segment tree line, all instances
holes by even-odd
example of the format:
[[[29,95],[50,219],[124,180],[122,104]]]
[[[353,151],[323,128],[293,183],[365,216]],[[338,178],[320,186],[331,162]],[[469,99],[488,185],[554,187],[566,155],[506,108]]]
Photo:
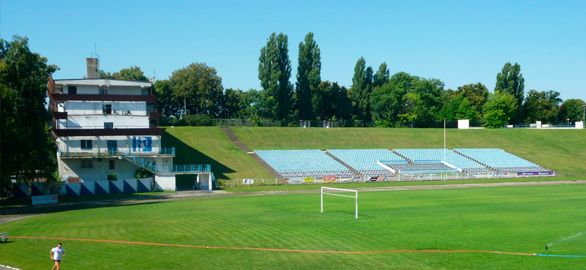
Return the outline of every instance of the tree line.
[[[452,89],[446,89],[442,80],[418,77],[405,72],[391,73],[386,63],[381,63],[376,71],[361,56],[355,63],[351,86],[347,88],[336,82],[321,80],[321,51],[311,31],[299,44],[298,64],[295,84],[291,83],[292,70],[288,47],[288,37],[283,33],[272,33],[260,50],[258,72],[261,88],[244,91],[240,89],[223,89],[221,78],[214,68],[202,63],[195,63],[173,72],[169,79],[155,81],[155,88],[164,122],[171,124],[187,124],[200,125],[211,124],[211,118],[267,119],[278,121],[283,125],[296,126],[299,120],[327,120],[339,122],[346,126],[410,127],[435,127],[445,120],[469,119],[490,128],[502,127],[508,124],[525,125],[539,120],[551,124],[571,122],[582,120],[584,101],[577,99],[560,100],[560,92],[552,90],[530,90],[525,93],[525,81],[518,63],[505,63],[501,71],[496,75],[497,80],[492,93],[481,83],[471,83]],[[111,74],[125,79],[124,74],[135,74],[137,79],[146,79],[137,66]]]

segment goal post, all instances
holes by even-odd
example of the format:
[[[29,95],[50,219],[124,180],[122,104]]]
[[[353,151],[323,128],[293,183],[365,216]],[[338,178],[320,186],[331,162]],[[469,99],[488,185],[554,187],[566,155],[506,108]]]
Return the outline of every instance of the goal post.
[[[355,219],[358,219],[358,193],[357,189],[347,189],[337,188],[325,187],[321,187],[320,192],[320,212],[324,214],[324,195],[329,195],[348,198],[352,198],[354,199],[355,207]],[[353,193],[352,195],[344,194],[342,194],[347,192],[348,193]]]

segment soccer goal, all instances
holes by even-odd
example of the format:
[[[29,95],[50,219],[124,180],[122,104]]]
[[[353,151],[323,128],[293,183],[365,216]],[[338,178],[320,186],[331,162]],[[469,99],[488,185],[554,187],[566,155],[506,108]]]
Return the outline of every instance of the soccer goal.
[[[324,195],[329,195],[349,198],[353,198],[355,202],[355,219],[358,219],[358,191],[355,189],[345,189],[337,188],[325,187],[321,187],[320,196],[320,212],[324,214]],[[351,195],[347,194],[349,193],[354,193]]]

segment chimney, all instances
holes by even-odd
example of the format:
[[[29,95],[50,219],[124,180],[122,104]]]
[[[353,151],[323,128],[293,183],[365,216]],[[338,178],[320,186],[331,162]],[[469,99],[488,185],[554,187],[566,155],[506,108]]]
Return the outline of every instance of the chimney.
[[[94,79],[98,78],[98,71],[99,65],[98,58],[86,58],[87,70],[87,79]]]

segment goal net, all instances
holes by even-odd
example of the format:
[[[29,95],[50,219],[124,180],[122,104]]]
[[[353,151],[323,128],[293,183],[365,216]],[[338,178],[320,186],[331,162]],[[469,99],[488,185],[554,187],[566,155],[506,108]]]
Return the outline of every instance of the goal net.
[[[358,219],[358,191],[355,189],[345,189],[337,188],[325,187],[321,187],[320,194],[320,212],[324,214],[324,195],[336,196],[341,197],[350,198],[354,199],[355,211],[355,219]]]

